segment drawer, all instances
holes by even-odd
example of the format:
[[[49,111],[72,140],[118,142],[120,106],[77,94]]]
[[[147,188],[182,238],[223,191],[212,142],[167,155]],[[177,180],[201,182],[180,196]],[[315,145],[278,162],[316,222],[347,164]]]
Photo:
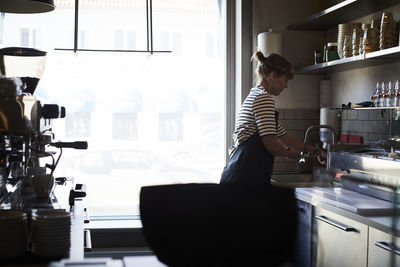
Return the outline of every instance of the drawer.
[[[360,266],[367,267],[368,230],[368,226],[332,212],[316,207],[314,221],[316,228],[317,250],[316,265],[325,267],[330,266],[334,267],[338,266],[345,267],[345,266],[354,267]]]
[[[368,259],[368,267],[383,267],[400,266],[400,237],[395,237],[393,241],[392,235],[381,231],[371,227],[369,229],[369,236]],[[393,259],[393,264],[391,263]]]

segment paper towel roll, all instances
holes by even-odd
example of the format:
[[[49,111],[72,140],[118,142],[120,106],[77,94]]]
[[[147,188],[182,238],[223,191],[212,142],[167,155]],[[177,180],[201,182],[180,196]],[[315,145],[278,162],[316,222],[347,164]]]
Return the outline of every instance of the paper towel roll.
[[[331,126],[334,130],[335,134],[337,134],[338,124],[337,110],[331,109],[326,107],[322,107],[320,110],[320,125],[326,125]],[[323,148],[326,148],[326,144],[330,144],[334,143],[330,130],[329,130],[325,128],[321,128],[320,131],[320,140],[323,144]]]
[[[278,33],[272,32],[272,30],[267,31],[269,32],[263,32],[258,34],[257,39],[257,43],[258,47],[264,55],[267,55],[271,53],[275,53],[281,55],[282,55],[282,46],[281,35]]]

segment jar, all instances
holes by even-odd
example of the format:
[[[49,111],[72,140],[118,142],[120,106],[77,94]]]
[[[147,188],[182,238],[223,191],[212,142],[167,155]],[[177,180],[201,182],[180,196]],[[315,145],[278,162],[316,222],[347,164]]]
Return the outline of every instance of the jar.
[[[321,51],[317,50],[315,50],[314,53],[314,64],[317,64],[322,63],[322,59],[323,60]]]
[[[326,54],[326,58],[325,56],[327,62],[330,61],[339,59],[339,57],[337,47],[337,42],[332,42],[327,44]]]

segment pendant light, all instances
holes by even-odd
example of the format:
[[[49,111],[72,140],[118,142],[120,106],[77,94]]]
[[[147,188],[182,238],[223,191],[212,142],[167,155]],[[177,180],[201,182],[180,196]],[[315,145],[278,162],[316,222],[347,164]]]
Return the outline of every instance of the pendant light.
[[[47,12],[51,11],[55,9],[54,2],[54,0],[1,0],[0,3],[0,12],[5,13],[40,13]]]

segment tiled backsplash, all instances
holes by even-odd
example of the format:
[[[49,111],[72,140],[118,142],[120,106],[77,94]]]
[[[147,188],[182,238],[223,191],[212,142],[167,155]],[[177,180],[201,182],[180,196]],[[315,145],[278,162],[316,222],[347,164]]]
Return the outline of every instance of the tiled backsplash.
[[[338,125],[339,130],[341,134],[362,136],[364,143],[372,143],[382,139],[386,139],[392,136],[400,136],[400,112],[396,113],[396,111],[387,109],[387,110],[368,109],[366,110],[342,110]],[[287,132],[303,140],[307,128],[311,125],[319,125],[320,116],[320,109],[279,109],[279,120]],[[311,164],[300,166],[297,160],[290,160],[280,157],[276,157],[274,167],[274,171],[306,171],[312,168]],[[309,137],[310,143],[316,144],[319,143],[319,129],[311,131]]]
[[[341,133],[344,134],[354,135],[358,135],[363,137],[364,143],[370,143],[378,141],[381,139],[386,139],[394,135],[398,135],[396,130],[398,121],[390,120],[394,111],[389,109],[385,110],[368,109],[366,110],[343,110],[342,114]]]
[[[281,109],[276,111],[280,112],[279,113],[279,120],[282,125],[288,133],[304,141],[304,136],[307,128],[311,125],[319,125],[319,109]],[[284,159],[283,157],[276,157],[274,165],[274,171],[302,171],[311,170],[311,164],[307,164],[302,166],[299,165],[297,160]],[[311,142],[319,140],[319,130],[315,130],[310,133],[309,139]]]

